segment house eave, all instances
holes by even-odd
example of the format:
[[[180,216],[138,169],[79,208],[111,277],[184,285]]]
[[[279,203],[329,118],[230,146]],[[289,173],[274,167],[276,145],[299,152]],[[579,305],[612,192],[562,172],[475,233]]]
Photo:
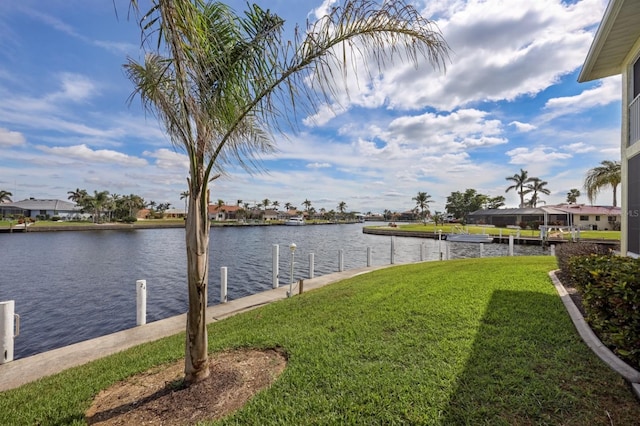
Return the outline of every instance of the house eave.
[[[603,18],[597,31],[578,78],[578,82],[585,82],[621,74],[624,63],[633,46],[640,36],[640,26],[636,23],[640,22],[640,3],[636,0],[611,0],[606,10]]]

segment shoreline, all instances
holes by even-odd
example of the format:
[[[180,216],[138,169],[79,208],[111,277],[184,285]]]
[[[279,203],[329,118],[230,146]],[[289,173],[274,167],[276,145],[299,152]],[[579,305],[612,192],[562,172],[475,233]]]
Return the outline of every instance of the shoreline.
[[[185,222],[151,222],[142,221],[129,224],[118,223],[96,224],[76,224],[49,226],[29,226],[25,231],[25,227],[15,228],[0,228],[0,234],[5,233],[53,232],[76,231],[90,231],[113,230],[127,230],[150,229],[175,228],[185,228]],[[273,226],[288,226],[284,223],[270,223],[266,222],[258,223],[223,223],[211,222],[210,227],[250,227]],[[303,226],[328,225],[353,224],[359,222],[326,222],[318,223],[308,222]]]

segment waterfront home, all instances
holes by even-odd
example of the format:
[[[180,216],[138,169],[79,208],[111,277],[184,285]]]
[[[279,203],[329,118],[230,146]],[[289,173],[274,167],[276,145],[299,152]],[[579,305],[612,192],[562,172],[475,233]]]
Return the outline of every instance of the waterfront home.
[[[533,208],[510,208],[477,210],[467,215],[467,223],[491,225],[499,227],[537,227],[537,225],[551,225],[576,227],[583,230],[619,230],[621,221],[621,211],[620,207],[602,206],[590,206],[582,204],[560,204]]]
[[[618,75],[622,76],[622,90],[621,149],[621,210],[625,212],[621,217],[621,235],[620,248],[621,252],[634,256],[640,255],[640,142],[640,89],[640,18],[640,0],[611,0],[609,3],[586,58],[578,79],[580,83]]]
[[[0,217],[27,217],[33,219],[45,219],[58,218],[61,220],[79,220],[88,218],[91,215],[83,213],[81,208],[75,204],[67,201],[51,199],[39,199],[31,198],[15,202],[0,204]]]
[[[238,211],[242,209],[242,207],[235,205],[225,205],[209,204],[208,209],[208,215],[210,220],[218,221],[237,220],[238,218]]]

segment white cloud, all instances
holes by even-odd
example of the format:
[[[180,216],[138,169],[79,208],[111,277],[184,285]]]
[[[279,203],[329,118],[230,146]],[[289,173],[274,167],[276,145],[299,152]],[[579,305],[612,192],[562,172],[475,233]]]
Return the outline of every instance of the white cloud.
[[[25,145],[26,141],[25,137],[21,133],[9,130],[5,128],[0,128],[0,147],[7,147]]]
[[[37,148],[44,152],[64,158],[86,162],[110,163],[125,166],[131,166],[138,167],[147,165],[146,160],[111,150],[93,150],[82,143],[81,145],[66,147],[54,147],[38,146]]]
[[[571,6],[559,0],[510,0],[508,8],[502,0],[470,0],[466,2],[440,2],[427,7],[426,12],[436,12],[439,18],[437,24],[451,49],[451,59],[445,75],[422,62],[417,69],[409,62],[386,67],[384,74],[370,81],[368,71],[377,69],[373,63],[359,67],[359,75],[349,74],[347,82],[335,86],[339,89],[348,87],[351,94],[347,96],[344,90],[336,93],[336,101],[347,109],[352,105],[372,108],[385,105],[389,109],[410,110],[429,106],[442,110],[451,110],[477,102],[506,100],[511,101],[523,96],[533,96],[557,83],[560,78],[576,70],[583,62],[593,37],[589,31],[598,23],[605,7],[605,0],[584,0]]]
[[[327,168],[331,168],[331,164],[324,162],[326,163],[322,163],[314,162],[315,163],[310,163],[305,167],[312,169],[318,169]]]
[[[146,151],[142,154],[156,159],[156,165],[162,169],[173,169],[182,170],[185,176],[189,169],[189,160],[186,155],[167,149],[163,148],[152,152]]]
[[[575,154],[579,154],[591,152],[595,151],[595,147],[586,144],[582,142],[578,142],[571,144],[562,146],[561,148],[566,151]]]
[[[551,148],[542,146],[529,149],[531,148],[522,147],[516,148],[505,153],[510,159],[509,163],[517,165],[525,165],[528,167],[536,163],[548,164],[548,163],[553,161],[570,159],[572,155],[568,153],[559,152]]]
[[[517,131],[522,132],[529,132],[538,128],[534,125],[527,123],[523,123],[519,121],[513,121],[508,124],[515,127]]]
[[[573,96],[554,98],[549,99],[546,103],[544,109],[549,112],[543,114],[542,119],[549,120],[564,115],[578,113],[594,107],[607,105],[612,102],[619,101],[621,97],[621,83],[619,75],[601,80],[599,84],[594,88],[588,89],[577,95]]]

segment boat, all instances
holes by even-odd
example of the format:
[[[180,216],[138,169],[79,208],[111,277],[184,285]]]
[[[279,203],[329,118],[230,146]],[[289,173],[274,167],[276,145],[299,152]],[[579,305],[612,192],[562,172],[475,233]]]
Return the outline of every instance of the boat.
[[[479,243],[492,243],[494,238],[493,236],[486,234],[471,234],[461,228],[458,226],[454,228],[455,232],[447,234],[446,241],[453,242]]]
[[[303,217],[299,216],[297,217],[293,217],[289,219],[283,224],[291,226],[296,226],[305,225],[305,222]]]
[[[480,243],[492,243],[494,238],[490,235],[484,234],[459,234],[454,233],[446,235],[446,240],[452,242],[459,242]]]

